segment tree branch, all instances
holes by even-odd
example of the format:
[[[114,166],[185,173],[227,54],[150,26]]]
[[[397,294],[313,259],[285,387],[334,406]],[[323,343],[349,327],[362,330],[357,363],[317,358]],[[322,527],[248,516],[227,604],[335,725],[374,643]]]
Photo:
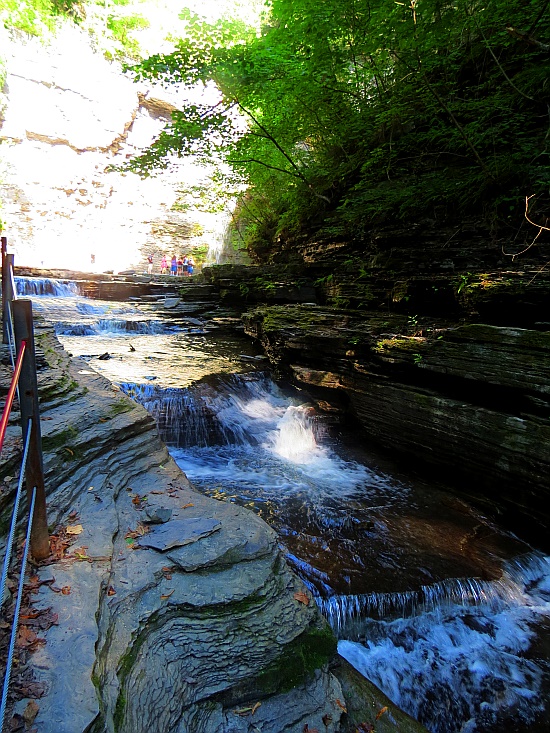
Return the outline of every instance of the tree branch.
[[[506,29],[509,34],[528,44],[536,47],[546,52],[550,52],[550,44],[545,44],[533,38],[528,33],[523,33],[512,27],[510,26],[506,27]]]

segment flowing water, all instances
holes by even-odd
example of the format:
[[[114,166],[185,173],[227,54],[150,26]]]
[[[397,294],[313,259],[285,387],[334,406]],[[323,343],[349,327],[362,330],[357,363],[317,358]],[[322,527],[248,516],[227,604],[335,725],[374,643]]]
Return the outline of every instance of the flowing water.
[[[313,593],[321,609],[339,637],[339,652],[399,705],[435,733],[543,732],[549,730],[550,718],[545,708],[550,687],[550,559],[482,514],[455,492],[414,479],[355,444],[353,438],[335,430],[316,412],[305,393],[274,383],[268,374],[259,370],[256,348],[242,337],[210,331],[209,323],[165,323],[146,306],[86,300],[72,293],[32,296],[36,307],[52,320],[66,349],[111,379],[152,413],[174,458],[199,490],[216,499],[238,503],[261,515],[277,531],[287,559]]]

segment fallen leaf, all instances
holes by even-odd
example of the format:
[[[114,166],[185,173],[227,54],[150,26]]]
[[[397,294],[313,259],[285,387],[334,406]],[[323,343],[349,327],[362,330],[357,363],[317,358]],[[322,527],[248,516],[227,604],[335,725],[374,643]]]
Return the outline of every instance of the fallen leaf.
[[[307,606],[308,605],[309,605],[310,600],[308,596],[303,592],[296,592],[293,597],[296,600]]]
[[[339,708],[340,707],[343,711],[343,712],[347,713],[347,708],[345,704],[339,699],[337,697],[336,701],[335,701]]]
[[[188,503],[184,505],[179,508],[184,509],[191,507],[195,506],[194,505],[193,503]]]
[[[244,716],[249,715],[252,711],[252,707],[245,707],[247,708],[243,708],[236,710],[233,711],[235,715]]]
[[[254,714],[259,707],[261,706],[261,702],[257,701],[252,708],[251,713],[251,715],[255,715]]]
[[[165,600],[167,599],[174,593],[175,589],[173,589],[168,592],[160,596],[161,600]]]
[[[68,525],[66,531],[68,535],[79,535],[83,530],[83,526],[80,524],[76,525]]]
[[[39,711],[39,706],[34,700],[30,700],[27,705],[22,715],[25,722],[28,726],[32,725]]]
[[[107,596],[112,596],[116,594],[116,590],[114,589],[112,585],[109,585],[107,589]]]
[[[379,720],[379,719],[382,715],[388,711],[388,707],[386,706],[385,706],[381,708],[377,714],[375,720]]]
[[[85,553],[83,553],[76,551],[74,553],[75,558],[79,560],[80,561],[87,561],[92,562],[92,558],[91,558]]]
[[[65,447],[64,450],[68,451],[73,457],[74,455],[74,451],[67,447]]]
[[[135,539],[139,537],[143,536],[149,532],[148,527],[141,522],[138,522],[135,530],[128,529],[127,533],[125,535],[125,539]]]
[[[63,595],[67,595],[71,594],[71,586],[67,585],[68,586],[64,586],[61,588],[61,592]]]
[[[21,625],[19,628],[16,639],[16,645],[19,647],[27,648],[31,646],[36,642],[38,638],[35,632],[30,629],[25,625]]]

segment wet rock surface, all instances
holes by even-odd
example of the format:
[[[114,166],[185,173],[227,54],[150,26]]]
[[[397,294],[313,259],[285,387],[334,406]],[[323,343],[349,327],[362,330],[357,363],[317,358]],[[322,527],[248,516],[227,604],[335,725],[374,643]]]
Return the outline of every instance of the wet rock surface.
[[[34,606],[57,616],[57,621],[43,635],[45,641],[24,662],[25,672],[41,694],[34,726],[40,733],[185,731],[238,733],[258,729],[273,733],[302,733],[303,729],[341,730],[345,698],[340,683],[326,666],[335,653],[335,641],[308,592],[282,559],[274,532],[257,516],[241,507],[213,500],[196,493],[167,452],[148,413],[77,359],[70,359],[47,327],[37,327],[36,337],[42,364],[39,375],[48,509],[55,550],[51,560],[36,569]],[[184,545],[164,540],[154,548],[146,546],[152,538],[182,527],[201,529],[185,536],[194,540]],[[4,480],[21,456],[15,420],[10,429],[11,449],[0,467]],[[3,514],[8,510],[14,487],[5,480],[1,497]],[[23,709],[28,700],[22,699],[16,709]]]

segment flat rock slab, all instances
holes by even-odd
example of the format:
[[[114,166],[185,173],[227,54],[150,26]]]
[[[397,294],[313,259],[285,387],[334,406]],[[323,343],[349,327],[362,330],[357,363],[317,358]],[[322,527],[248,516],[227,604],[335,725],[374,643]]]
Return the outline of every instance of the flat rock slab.
[[[214,532],[221,529],[221,522],[208,518],[190,518],[186,519],[169,521],[160,527],[156,527],[139,539],[138,544],[143,547],[149,547],[161,551],[165,551],[174,547],[188,545],[208,536]]]

